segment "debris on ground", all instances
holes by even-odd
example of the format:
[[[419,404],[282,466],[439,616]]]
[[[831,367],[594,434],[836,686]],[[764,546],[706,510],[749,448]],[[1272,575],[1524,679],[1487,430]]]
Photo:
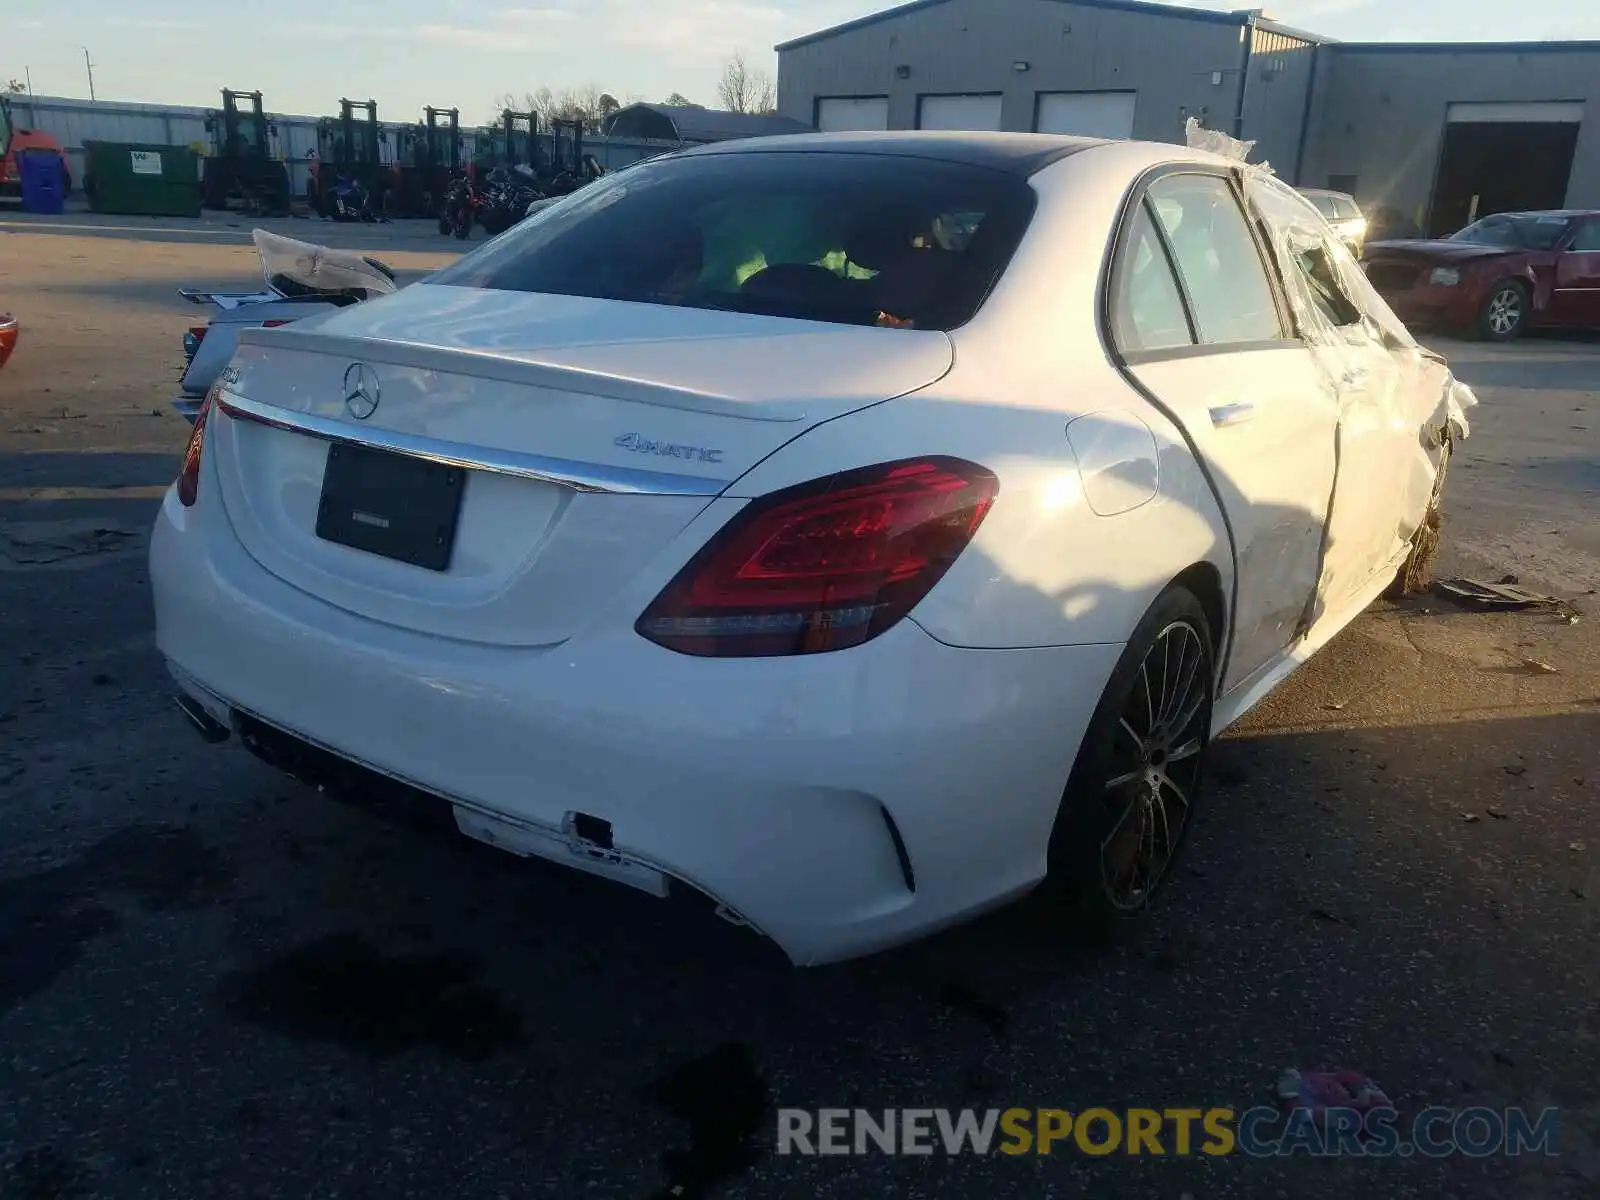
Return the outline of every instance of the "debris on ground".
[[[1575,624],[1580,614],[1566,601],[1558,597],[1531,591],[1520,586],[1516,576],[1508,575],[1494,583],[1458,577],[1436,581],[1433,586],[1435,592],[1461,606],[1483,610],[1521,611],[1538,609],[1553,612],[1569,624]]]
[[[1477,823],[1481,820],[1477,813],[1469,812],[1463,812],[1461,816],[1465,823]]]
[[[1541,674],[1555,674],[1559,673],[1556,667],[1542,661],[1530,658],[1523,658],[1521,661],[1522,665],[1534,673]]]
[[[74,528],[68,523],[37,523],[29,528],[19,523],[0,529],[0,557],[17,566],[45,565],[73,558],[100,554],[123,549],[138,535],[136,531],[100,525]]]
[[[1392,1110],[1394,1105],[1380,1086],[1362,1073],[1348,1070],[1322,1071],[1306,1071],[1290,1068],[1283,1072],[1277,1087],[1278,1099],[1288,1112],[1303,1108],[1320,1119],[1331,1108],[1351,1109],[1364,1114],[1376,1110]]]
[[[1485,810],[1487,815],[1496,820],[1505,820],[1509,819],[1509,815],[1505,810],[1493,807],[1490,807]]]
[[[1515,776],[1520,776],[1526,773],[1527,767],[1522,764],[1508,764],[1503,769],[1508,775]]]
[[[1354,918],[1346,917],[1321,907],[1314,907],[1308,910],[1308,915],[1317,920],[1354,929],[1359,928],[1359,924]]]
[[[1569,844],[1569,850],[1576,852],[1583,852],[1586,848],[1586,844],[1582,841],[1574,841]]]

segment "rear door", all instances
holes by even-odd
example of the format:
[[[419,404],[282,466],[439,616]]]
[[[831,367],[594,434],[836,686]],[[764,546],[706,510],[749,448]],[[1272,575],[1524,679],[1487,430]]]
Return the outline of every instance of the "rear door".
[[[1277,658],[1298,637],[1313,609],[1326,516],[1333,487],[1337,401],[1307,346],[1291,337],[1269,267],[1245,218],[1229,175],[1184,169],[1159,176],[1130,215],[1113,273],[1111,306],[1113,339],[1132,376],[1184,427],[1214,483],[1231,527],[1238,567],[1233,641],[1224,688],[1232,688]]]
[[[1589,217],[1580,221],[1570,244],[1557,256],[1555,281],[1547,317],[1551,323],[1600,329],[1600,217]]]

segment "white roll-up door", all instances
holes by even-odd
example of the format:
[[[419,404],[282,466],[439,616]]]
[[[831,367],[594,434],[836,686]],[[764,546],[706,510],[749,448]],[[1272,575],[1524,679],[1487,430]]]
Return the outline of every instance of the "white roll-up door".
[[[918,128],[931,130],[996,131],[1001,129],[1002,96],[997,95],[929,95],[921,97],[919,105]]]
[[[1116,139],[1132,138],[1137,96],[1136,92],[1114,92],[1042,93],[1037,97],[1036,132]]]
[[[1484,102],[1459,102],[1448,105],[1447,120],[1452,123],[1582,124],[1585,106],[1583,102],[1512,102],[1506,103]]]
[[[884,130],[888,128],[888,97],[834,97],[819,99],[817,109],[817,128],[823,132]]]

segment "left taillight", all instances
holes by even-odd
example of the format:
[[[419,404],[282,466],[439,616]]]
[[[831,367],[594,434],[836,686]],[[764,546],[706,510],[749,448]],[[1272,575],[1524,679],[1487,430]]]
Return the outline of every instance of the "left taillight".
[[[196,503],[207,419],[216,401],[217,388],[213,387],[208,393],[196,417],[184,455],[177,483],[178,497],[184,507],[191,507]]]
[[[999,485],[995,474],[970,462],[944,457],[895,462],[846,472],[773,493],[740,510],[679,573],[636,622],[636,631],[649,640],[680,653],[709,657],[783,656],[837,650],[862,644],[896,624],[922,600],[971,541],[995,499]]]

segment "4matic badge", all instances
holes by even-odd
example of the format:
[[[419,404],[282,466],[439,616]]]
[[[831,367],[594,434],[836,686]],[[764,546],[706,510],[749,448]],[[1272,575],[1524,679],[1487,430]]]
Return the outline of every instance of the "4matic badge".
[[[720,463],[724,454],[722,450],[645,438],[636,432],[629,432],[614,439],[614,444],[618,447],[632,452],[713,464]]]

